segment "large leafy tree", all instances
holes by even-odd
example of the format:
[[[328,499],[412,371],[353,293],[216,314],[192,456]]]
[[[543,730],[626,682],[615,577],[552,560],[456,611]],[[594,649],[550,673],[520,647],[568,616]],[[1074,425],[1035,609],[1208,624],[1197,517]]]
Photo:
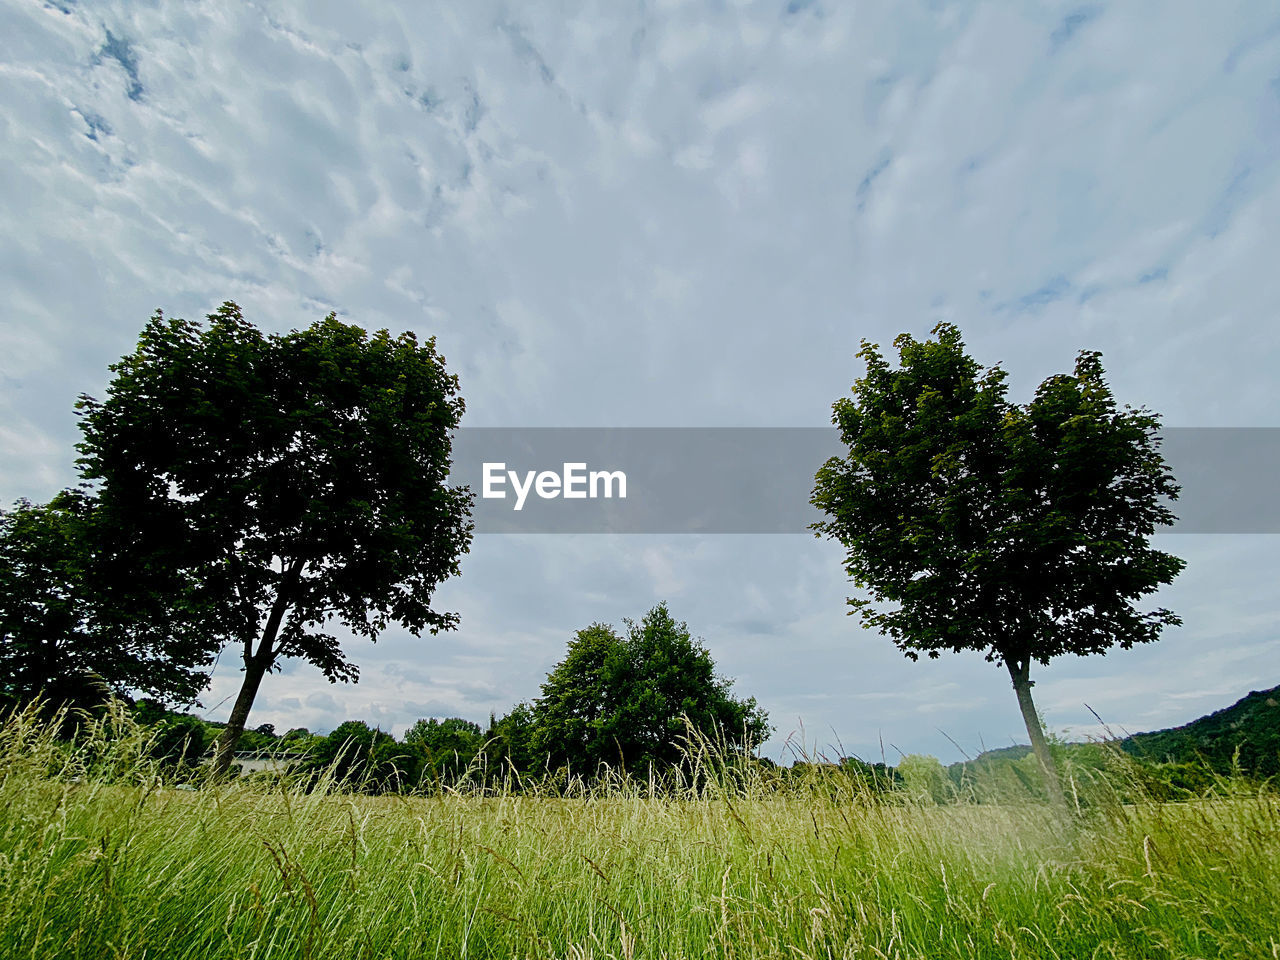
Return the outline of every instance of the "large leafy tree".
[[[0,698],[19,705],[41,697],[50,706],[94,707],[111,694],[138,693],[168,699],[190,700],[205,683],[208,654],[186,642],[163,593],[152,592],[158,583],[144,571],[134,571],[128,598],[120,597],[110,586],[122,578],[106,576],[111,567],[101,562],[104,535],[94,499],[81,490],[65,490],[43,506],[21,501],[10,511],[0,511]]]
[[[212,652],[233,643],[240,652],[245,677],[218,748],[215,769],[226,771],[264,675],[287,658],[300,658],[319,667],[330,680],[354,681],[358,673],[329,629],[334,623],[372,640],[394,622],[417,634],[453,628],[458,617],[431,608],[433,590],[456,571],[471,538],[469,490],[447,485],[452,433],[464,409],[456,377],[448,374],[432,339],[420,344],[412,334],[369,333],[330,316],[302,331],[265,335],[244,319],[235,303],[226,303],[203,324],[156,315],[146,324],[135,352],[115,364],[106,399],[81,398],[81,471],[96,486],[101,522],[116,533],[114,567],[131,578],[135,571],[160,571],[178,583],[172,599],[194,626],[193,640]]]
[[[1181,622],[1166,608],[1139,611],[1134,602],[1174,579],[1184,561],[1149,546],[1156,528],[1175,519],[1166,504],[1179,491],[1159,452],[1158,417],[1144,409],[1117,408],[1097,352],[1080,352],[1073,373],[1049,377],[1025,406],[1008,401],[1004,370],[982,367],[967,354],[957,327],[941,323],[924,343],[904,334],[894,340],[900,363],[893,369],[875,346],[864,342],[859,356],[868,366],[848,397],[835,402],[832,415],[849,455],[830,459],[817,473],[812,502],[828,515],[814,528],[844,545],[847,574],[867,595],[849,599],[865,626],[885,632],[910,659],[972,649],[1008,669],[1031,742],[1055,802],[1063,803],[1060,782],[1032,697],[1031,666],[1065,654],[1089,655],[1157,640],[1162,627]]]
[[[660,773],[681,764],[689,729],[744,751],[758,746],[768,734],[767,717],[752,697],[741,701],[730,694],[731,682],[716,675],[710,652],[692,638],[686,624],[675,620],[664,603],[650,610],[639,623],[627,622],[627,635],[619,636],[610,626],[597,623],[579,631],[570,643],[566,658],[551,671],[533,708],[533,753],[546,759],[552,767],[568,766],[592,775],[602,763],[642,774],[651,766]]]

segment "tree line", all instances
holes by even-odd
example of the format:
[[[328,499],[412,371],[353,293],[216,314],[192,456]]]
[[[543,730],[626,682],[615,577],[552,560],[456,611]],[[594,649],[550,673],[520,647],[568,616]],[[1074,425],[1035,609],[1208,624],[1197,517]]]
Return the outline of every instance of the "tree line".
[[[433,607],[434,589],[457,573],[472,540],[471,490],[448,483],[452,438],[466,405],[433,340],[366,330],[329,316],[304,330],[264,335],[229,301],[202,323],[153,315],[133,351],[114,365],[105,398],[80,397],[79,485],[40,505],[23,501],[0,515],[0,694],[15,705],[40,697],[74,704],[109,692],[141,694],[161,702],[187,702],[203,688],[218,654],[234,650],[244,677],[216,750],[214,772],[228,770],[264,677],[292,657],[316,665],[331,682],[355,682],[359,673],[332,630],[374,640],[393,623],[417,635],[455,629],[458,615]],[[859,592],[848,601],[864,626],[888,637],[910,658],[973,650],[1006,669],[1051,799],[1064,803],[1053,756],[1032,697],[1031,664],[1153,641],[1178,619],[1170,610],[1135,605],[1177,575],[1184,562],[1149,545],[1156,528],[1172,522],[1178,487],[1160,455],[1159,416],[1116,403],[1096,352],[1081,351],[1072,373],[1050,376],[1024,405],[1008,400],[1005,371],[970,358],[956,326],[939,323],[928,341],[898,336],[896,368],[864,340],[865,373],[833,407],[833,421],[848,452],[818,467],[811,501],[826,514],[814,532],[842,544],[846,572]],[[535,703],[516,708],[497,727],[511,764],[610,764],[632,772],[680,762],[673,744],[684,723],[728,734],[745,751],[764,740],[768,720],[753,700],[734,700],[705,652],[661,605],[621,633],[601,623],[578,632]]]
[[[638,622],[625,621],[625,632],[599,622],[578,631],[569,643],[566,657],[549,672],[537,699],[518,704],[502,717],[490,716],[487,730],[464,718],[421,718],[398,739],[357,719],[341,723],[325,736],[298,727],[278,736],[270,724],[241,732],[240,747],[276,760],[282,773],[332,777],[379,792],[419,789],[427,785],[545,778],[553,774],[590,780],[606,774],[667,780],[675,772],[691,777],[690,760],[703,737],[715,749],[718,761],[749,758],[769,733],[768,717],[753,698],[735,698],[728,679],[717,675],[711,653],[692,636],[686,623],[676,620],[665,604],[658,604]],[[195,774],[226,726],[168,710],[156,700],[143,700],[134,706],[134,719],[154,729],[149,754],[176,772]]]

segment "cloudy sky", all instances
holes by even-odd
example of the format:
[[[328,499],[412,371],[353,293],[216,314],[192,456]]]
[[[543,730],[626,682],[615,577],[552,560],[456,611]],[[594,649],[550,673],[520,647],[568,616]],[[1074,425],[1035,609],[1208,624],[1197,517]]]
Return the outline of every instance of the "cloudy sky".
[[[1119,399],[1159,410],[1169,426],[1279,426],[1280,11],[1271,0],[1252,2],[701,2],[213,3],[0,0],[0,501],[45,498],[74,480],[75,396],[97,394],[154,309],[194,319],[233,298],[262,329],[288,331],[335,311],[348,322],[433,335],[462,383],[468,426],[820,426],[858,372],[857,345],[954,321],[979,361],[1004,364],[1018,401],[1085,349],[1099,349]],[[484,535],[438,600],[463,616],[458,633],[419,641],[397,631],[350,651],[364,669],[358,686],[330,686],[314,668],[293,665],[266,681],[250,722],[323,729],[359,717],[397,732],[420,716],[486,717],[531,697],[575,630],[597,619],[617,623],[665,599],[776,724],[771,756],[802,729],[810,746],[895,760],[898,748],[945,759],[1025,737],[1007,677],[976,654],[914,664],[846,617],[839,548],[807,536]],[[1039,674],[1038,701],[1052,728],[1091,731],[1089,706],[1131,731],[1181,723],[1280,680],[1280,539],[1274,536],[1166,534],[1160,544],[1189,560],[1186,572],[1159,597],[1186,621],[1150,648],[1058,663]],[[239,678],[228,654],[203,702],[212,717],[224,716]]]

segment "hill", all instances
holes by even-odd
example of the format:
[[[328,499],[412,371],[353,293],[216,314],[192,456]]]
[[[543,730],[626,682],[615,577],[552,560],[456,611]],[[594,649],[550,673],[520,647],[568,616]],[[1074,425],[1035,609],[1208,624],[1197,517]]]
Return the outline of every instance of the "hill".
[[[1217,773],[1231,772],[1237,751],[1239,767],[1243,772],[1265,777],[1280,774],[1280,685],[1266,690],[1252,692],[1232,705],[1179,727],[1132,735],[1120,741],[1120,746],[1132,756],[1157,762],[1181,763],[1203,758]]]
[[[1280,775],[1280,685],[1260,691],[1253,691],[1232,705],[1177,727],[1130,735],[1115,742],[1128,754],[1138,759],[1161,764],[1205,763],[1217,773],[1230,773],[1237,761],[1241,772],[1260,778]],[[1039,777],[1028,745],[1014,745],[984,752],[973,760],[957,762],[946,769],[955,783],[971,777],[1012,776],[1019,781]],[[1070,743],[1067,749],[1084,749],[1088,744]]]

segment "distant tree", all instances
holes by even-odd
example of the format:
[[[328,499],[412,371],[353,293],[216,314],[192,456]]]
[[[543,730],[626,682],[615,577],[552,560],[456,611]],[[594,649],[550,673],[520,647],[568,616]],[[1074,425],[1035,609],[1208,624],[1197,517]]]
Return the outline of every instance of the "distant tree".
[[[1244,774],[1260,778],[1280,778],[1280,685],[1268,689],[1252,691],[1232,705],[1175,728],[1135,734],[1122,739],[1118,745],[1131,756],[1155,763],[1190,764],[1194,767],[1205,767],[1220,775]]]
[[[261,752],[274,753],[280,751],[282,747],[280,739],[273,734],[265,734],[256,729],[250,730],[244,730],[239,738],[237,747],[237,751]],[[226,732],[224,727],[219,732],[220,734]]]
[[[609,763],[616,767],[622,757],[620,744],[613,742],[624,725],[622,713],[624,703],[631,695],[630,653],[624,640],[609,625],[594,623],[578,632],[570,642],[566,658],[554,667],[541,687],[542,697],[534,702],[531,746],[535,754],[545,756],[549,765],[556,767],[568,765],[592,774],[599,763]]]
[[[272,738],[276,737],[274,725],[270,723],[263,723],[254,729],[254,732],[265,737]]]
[[[336,779],[362,784],[375,775],[377,758],[382,747],[381,759],[388,759],[387,751],[396,748],[394,738],[389,734],[370,727],[362,721],[350,720],[339,725],[331,733],[313,742],[303,769],[317,775],[331,769]]]
[[[750,751],[768,735],[767,717],[752,697],[742,701],[730,696],[730,681],[717,677],[710,653],[692,638],[686,624],[674,620],[664,603],[652,609],[639,624],[627,621],[628,635],[620,638],[608,625],[595,623],[580,631],[570,643],[567,657],[551,671],[533,708],[532,752],[547,758],[552,767],[569,766],[592,776],[603,763],[644,776],[651,765],[661,774],[681,763],[689,724],[698,733],[736,750]]]
[[[936,757],[917,754],[910,754],[902,757],[897,766],[897,771],[901,775],[904,789],[913,800],[941,804],[951,799],[953,792],[944,767]]]
[[[531,704],[522,702],[517,704],[509,713],[500,718],[491,715],[488,729],[485,735],[485,756],[488,774],[491,779],[500,781],[512,775],[519,776],[544,772],[546,755],[539,756],[533,745],[535,726],[534,710]]]
[[[287,658],[301,658],[319,667],[330,681],[354,681],[359,673],[324,627],[334,622],[373,641],[393,622],[416,634],[454,628],[458,616],[431,609],[434,588],[454,573],[471,540],[470,492],[447,484],[452,433],[464,404],[431,339],[420,344],[412,334],[369,333],[330,316],[304,330],[265,336],[244,319],[235,303],[226,303],[203,325],[156,314],[143,330],[137,350],[115,365],[105,401],[82,397],[81,472],[97,485],[102,521],[117,534],[112,561],[125,589],[136,571],[157,571],[181,583],[172,600],[195,625],[189,636],[208,654],[234,643],[240,651],[245,677],[218,747],[215,772],[226,772],[264,675]]]
[[[198,718],[187,715],[179,715],[164,721],[159,725],[150,744],[150,755],[172,769],[188,769],[197,765],[207,752],[210,742],[206,727]]]
[[[172,716],[171,712],[157,700],[150,698],[143,698],[134,703],[131,712],[133,719],[139,724],[145,726],[153,726]]]
[[[870,763],[855,757],[845,757],[840,760],[840,767],[855,780],[859,787],[872,793],[888,793],[900,789],[903,781],[901,772],[881,761]]]
[[[419,746],[425,757],[426,769],[434,778],[454,779],[467,769],[484,746],[485,739],[478,724],[457,717],[438,720],[434,718],[418,720],[404,735],[404,743]]]
[[[13,510],[0,512],[0,698],[21,704],[41,696],[53,706],[64,704],[88,708],[130,690],[155,698],[189,700],[206,681],[201,668],[210,658],[172,634],[173,622],[166,619],[144,571],[137,571],[137,587],[129,604],[123,602],[110,591],[101,557],[102,530],[95,501],[83,491],[67,489],[43,506],[20,500]],[[150,622],[138,615],[144,608],[154,615]]]
[[[393,739],[381,740],[375,745],[370,758],[370,771],[363,788],[370,792],[406,792],[419,787],[432,774],[429,765],[430,758],[421,744],[397,742]]]
[[[1073,374],[1047,378],[1026,406],[1007,401],[1004,370],[982,368],[967,355],[957,327],[940,323],[929,342],[898,336],[899,367],[892,370],[875,345],[864,342],[860,354],[868,369],[853,385],[852,397],[835,401],[833,420],[850,453],[828,461],[817,473],[812,502],[828,515],[814,528],[844,545],[846,572],[869,596],[849,599],[865,626],[886,632],[909,658],[972,649],[1007,668],[1052,800],[1064,803],[1056,769],[1032,697],[1030,666],[1069,653],[1085,655],[1157,640],[1162,627],[1181,622],[1167,608],[1139,612],[1132,603],[1174,579],[1184,561],[1149,547],[1156,528],[1175,519],[1164,502],[1179,492],[1159,453],[1158,417],[1143,409],[1117,409],[1097,352],[1081,352]]]

